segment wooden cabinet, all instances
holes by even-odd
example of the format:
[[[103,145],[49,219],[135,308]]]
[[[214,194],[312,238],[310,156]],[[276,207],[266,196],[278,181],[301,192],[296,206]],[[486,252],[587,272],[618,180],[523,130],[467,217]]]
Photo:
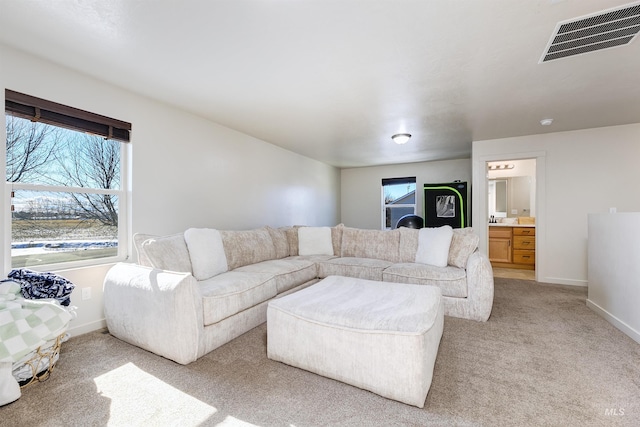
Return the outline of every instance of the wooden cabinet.
[[[533,267],[535,266],[535,228],[531,227],[521,228],[523,227],[514,227],[513,230],[514,239],[513,246],[513,263],[525,265]]]
[[[512,227],[489,227],[489,260],[493,262],[512,263]]]
[[[535,269],[535,227],[518,227],[496,226],[489,226],[489,258],[493,266],[498,267],[529,269]]]

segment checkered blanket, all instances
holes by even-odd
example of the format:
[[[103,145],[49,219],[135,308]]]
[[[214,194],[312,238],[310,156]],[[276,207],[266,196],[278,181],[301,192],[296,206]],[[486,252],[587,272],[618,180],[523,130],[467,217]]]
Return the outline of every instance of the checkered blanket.
[[[22,298],[20,286],[14,282],[7,281],[0,283],[0,362],[14,362],[36,349],[47,341],[55,338],[66,331],[72,315],[54,300],[32,300]]]

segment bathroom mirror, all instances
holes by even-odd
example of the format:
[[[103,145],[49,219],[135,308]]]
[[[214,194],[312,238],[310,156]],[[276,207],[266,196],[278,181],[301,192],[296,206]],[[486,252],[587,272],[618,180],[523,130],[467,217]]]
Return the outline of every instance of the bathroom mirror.
[[[497,218],[502,218],[507,217],[507,179],[495,179],[488,181],[488,213],[489,217],[493,216]]]

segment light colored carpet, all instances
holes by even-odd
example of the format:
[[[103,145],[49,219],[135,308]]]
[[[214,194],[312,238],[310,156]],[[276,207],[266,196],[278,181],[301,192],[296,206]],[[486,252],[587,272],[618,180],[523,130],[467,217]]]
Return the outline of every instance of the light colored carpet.
[[[493,267],[493,271],[494,277],[514,279],[535,280],[535,270],[531,270],[508,268],[501,268]]]
[[[389,400],[363,390],[266,359],[266,325],[262,325],[189,365],[182,366],[122,342],[105,333],[96,332],[73,338],[63,345],[59,363],[49,381],[26,388],[21,399],[0,409],[0,426],[251,426],[423,426],[428,425],[503,426],[636,426],[640,425],[640,345],[620,332],[585,306],[586,289],[540,284],[529,281],[497,278],[494,310],[488,322],[482,323],[447,317],[434,372],[433,381],[424,410]]]

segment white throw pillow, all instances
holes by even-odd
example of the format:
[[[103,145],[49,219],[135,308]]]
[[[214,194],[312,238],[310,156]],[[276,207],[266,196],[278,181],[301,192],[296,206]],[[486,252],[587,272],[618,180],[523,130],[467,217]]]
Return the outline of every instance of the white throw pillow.
[[[418,245],[415,261],[418,263],[427,264],[439,267],[446,267],[448,262],[449,251],[453,235],[453,230],[451,226],[446,225],[438,228],[423,228],[419,230]]]
[[[185,231],[184,238],[188,248],[192,266],[193,276],[198,280],[205,280],[224,272],[228,271],[227,261],[221,236],[219,231],[214,229],[205,229],[191,228]]]
[[[331,231],[331,227],[298,227],[298,235],[299,255],[334,255]]]

